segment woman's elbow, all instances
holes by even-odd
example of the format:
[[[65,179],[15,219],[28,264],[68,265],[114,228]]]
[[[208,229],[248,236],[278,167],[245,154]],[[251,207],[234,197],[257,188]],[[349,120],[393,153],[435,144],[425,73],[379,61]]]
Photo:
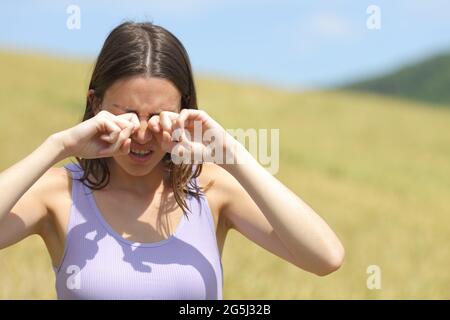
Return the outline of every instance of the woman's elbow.
[[[330,274],[336,271],[342,266],[344,260],[345,254],[345,250],[344,248],[340,243],[339,246],[336,248],[330,251],[327,256],[321,264],[320,268],[317,268],[314,273],[319,276],[325,276]]]

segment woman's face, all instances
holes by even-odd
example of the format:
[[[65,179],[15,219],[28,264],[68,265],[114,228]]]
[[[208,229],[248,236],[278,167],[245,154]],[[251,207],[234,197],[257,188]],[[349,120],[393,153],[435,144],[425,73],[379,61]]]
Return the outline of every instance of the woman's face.
[[[114,159],[119,166],[133,176],[142,176],[146,175],[154,168],[158,165],[165,154],[161,149],[155,137],[147,126],[150,117],[163,111],[170,111],[179,113],[181,108],[181,96],[177,88],[168,80],[160,78],[141,76],[134,76],[117,80],[105,93],[102,104],[102,109],[117,115],[131,112],[137,114],[141,125],[139,130],[134,133],[131,137],[131,150],[152,151],[150,155],[144,158],[145,162],[137,161],[131,154],[114,156]]]

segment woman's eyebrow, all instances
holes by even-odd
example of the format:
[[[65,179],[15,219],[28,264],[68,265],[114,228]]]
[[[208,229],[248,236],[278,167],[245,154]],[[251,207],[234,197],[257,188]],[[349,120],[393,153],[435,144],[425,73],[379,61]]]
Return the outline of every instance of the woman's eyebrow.
[[[120,109],[125,112],[129,112],[138,113],[138,111],[125,106],[121,106],[117,104],[111,104],[115,107]],[[162,110],[161,109],[157,109],[156,112],[150,113],[150,116],[157,115],[159,115]]]
[[[138,113],[137,111],[126,106],[121,106],[119,105],[114,103],[113,106],[118,108],[126,112],[131,112]],[[155,111],[156,112],[150,113],[151,116],[155,115],[159,115],[163,110],[160,108]],[[177,111],[173,111],[171,112],[175,112]]]

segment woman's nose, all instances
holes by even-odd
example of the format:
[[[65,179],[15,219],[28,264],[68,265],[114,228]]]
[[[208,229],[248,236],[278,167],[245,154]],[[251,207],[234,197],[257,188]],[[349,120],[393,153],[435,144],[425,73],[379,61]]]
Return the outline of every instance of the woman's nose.
[[[152,139],[152,134],[150,130],[148,130],[148,125],[147,121],[143,121],[140,121],[140,125],[139,129],[135,132],[133,136],[134,140],[135,140],[141,144],[144,144],[148,142]]]

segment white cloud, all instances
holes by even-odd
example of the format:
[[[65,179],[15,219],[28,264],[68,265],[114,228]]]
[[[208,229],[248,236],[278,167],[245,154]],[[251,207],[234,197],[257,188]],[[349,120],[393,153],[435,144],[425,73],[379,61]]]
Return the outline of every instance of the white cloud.
[[[325,11],[301,15],[294,21],[289,21],[277,25],[276,32],[289,35],[288,39],[291,49],[302,55],[312,54],[326,45],[337,41],[345,45],[358,40],[361,36],[365,28],[365,23],[358,27],[355,22],[346,17],[333,12]],[[366,13],[363,10],[363,15]]]

